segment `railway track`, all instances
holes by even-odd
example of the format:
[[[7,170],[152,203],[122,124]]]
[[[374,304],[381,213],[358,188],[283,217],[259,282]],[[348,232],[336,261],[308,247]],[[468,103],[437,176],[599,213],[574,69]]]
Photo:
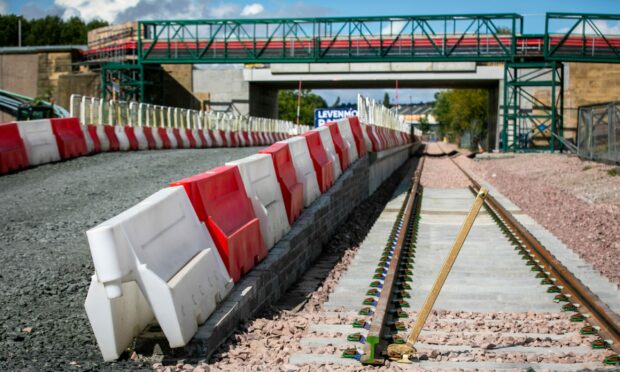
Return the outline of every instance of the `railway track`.
[[[620,317],[557,259],[514,217],[522,212],[491,193],[467,240],[416,346],[418,352],[416,361],[423,368],[539,369],[570,370],[619,365],[620,339]],[[423,157],[416,170],[386,207],[334,292],[324,305],[322,321],[309,327],[310,332],[301,340],[302,352],[291,355],[290,362],[294,364],[313,363],[359,365],[389,365],[386,352],[388,344],[404,342],[444,258],[475,196],[482,186],[444,151],[444,159],[467,179],[470,187],[457,189],[425,188],[420,181],[424,163]]]

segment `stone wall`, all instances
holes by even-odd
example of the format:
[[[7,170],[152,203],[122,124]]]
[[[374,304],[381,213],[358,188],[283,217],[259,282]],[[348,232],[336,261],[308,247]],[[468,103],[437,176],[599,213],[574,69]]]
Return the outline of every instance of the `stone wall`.
[[[577,112],[579,106],[601,103],[620,100],[620,64],[571,63],[565,65],[566,76],[565,80],[564,113],[564,128],[577,128]]]

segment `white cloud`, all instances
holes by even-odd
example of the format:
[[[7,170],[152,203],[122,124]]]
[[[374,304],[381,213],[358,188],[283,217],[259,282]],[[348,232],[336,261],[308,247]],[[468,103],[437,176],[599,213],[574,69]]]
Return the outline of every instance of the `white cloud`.
[[[0,1],[0,14],[6,14],[8,11],[8,5],[5,1],[1,0]]]
[[[133,7],[137,6],[140,0],[59,0],[55,0],[54,4],[65,9],[63,14],[63,18],[67,18],[73,16],[78,16],[87,21],[93,20],[98,18],[113,23],[119,14]]]
[[[382,28],[381,33],[384,35],[397,35],[402,32],[403,32],[404,27],[408,24],[404,21],[395,21],[388,23]],[[411,27],[410,24],[409,27]]]
[[[615,21],[595,20],[593,22],[598,31],[597,32],[590,24],[586,24],[585,30],[585,34],[589,35],[593,35],[598,34],[599,30],[603,35],[620,35],[620,21]],[[583,31],[582,26],[578,25],[571,33],[571,35],[580,35]],[[570,27],[563,27],[558,30],[558,33],[565,33],[569,31]]]
[[[247,5],[242,9],[241,16],[255,16],[263,12],[264,10],[264,6],[259,3],[255,3]]]
[[[212,8],[209,12],[210,16],[216,18],[221,18],[232,17],[238,15],[239,9],[239,5],[225,3]]]
[[[609,22],[601,20],[596,20],[598,21],[594,21],[594,24],[603,35],[620,35],[620,21],[609,21]],[[586,29],[590,32],[594,33],[594,31],[590,25]]]

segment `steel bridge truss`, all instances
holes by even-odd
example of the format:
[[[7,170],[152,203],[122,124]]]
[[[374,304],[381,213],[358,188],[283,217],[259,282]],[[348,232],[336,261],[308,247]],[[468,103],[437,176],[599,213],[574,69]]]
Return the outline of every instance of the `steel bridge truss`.
[[[505,63],[504,81],[503,129],[501,139],[503,151],[538,151],[543,150],[554,151],[562,148],[557,138],[563,138],[563,91],[564,69],[563,64],[559,62],[532,62],[528,63]]]
[[[111,63],[102,66],[103,97],[114,96],[123,100],[150,101],[145,95],[147,81],[145,67],[157,68],[164,63],[189,64],[218,63],[373,62],[456,61],[499,62],[505,64],[502,147],[504,151],[556,150],[562,144],[554,138],[563,134],[563,62],[589,62],[620,63],[620,35],[614,33],[620,26],[620,15],[563,13],[546,13],[544,34],[523,34],[523,16],[514,13],[492,14],[365,17],[189,20],[139,21],[138,40],[118,44],[129,54],[138,58],[130,63]]]
[[[523,20],[519,14],[478,14],[474,15],[457,15],[334,18],[248,19],[216,20],[140,21],[138,42],[138,56],[142,63],[207,63],[236,62],[253,63],[296,62],[348,62],[449,60],[454,61],[486,61],[511,60],[515,53],[516,35],[521,32]]]
[[[546,60],[584,62],[609,62],[616,63],[620,62],[620,24],[620,15],[562,13],[547,13],[545,25],[545,51],[544,56]]]

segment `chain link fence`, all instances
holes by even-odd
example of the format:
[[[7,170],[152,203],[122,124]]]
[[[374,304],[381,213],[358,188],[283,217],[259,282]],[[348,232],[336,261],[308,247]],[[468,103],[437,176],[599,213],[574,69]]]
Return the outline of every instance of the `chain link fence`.
[[[620,163],[620,101],[609,103],[585,106],[579,107],[577,145],[580,156],[588,159],[595,160]]]

